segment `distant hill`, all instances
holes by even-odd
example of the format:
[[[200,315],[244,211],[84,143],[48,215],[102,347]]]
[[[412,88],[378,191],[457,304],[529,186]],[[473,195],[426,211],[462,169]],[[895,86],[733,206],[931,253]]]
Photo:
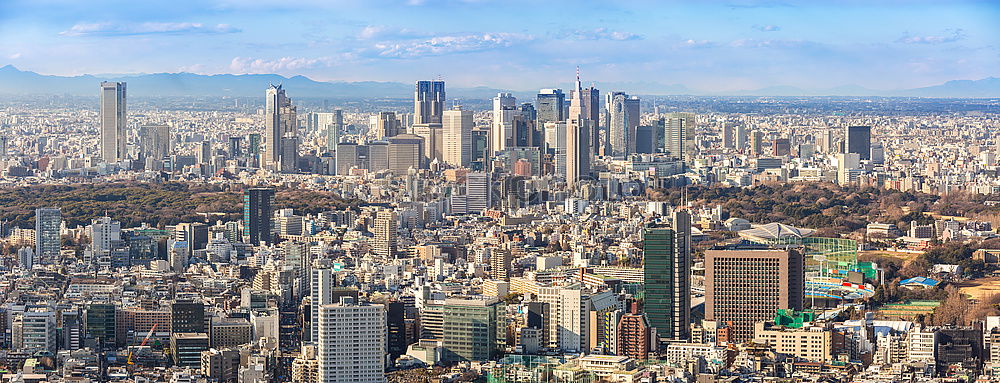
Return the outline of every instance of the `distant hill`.
[[[162,73],[127,75],[95,75],[65,76],[43,75],[9,66],[0,67],[0,94],[55,94],[96,96],[99,81],[127,81],[130,95],[143,96],[229,96],[244,97],[261,95],[268,84],[283,84],[294,97],[359,98],[412,98],[413,85],[395,82],[330,82],[316,81],[301,75],[289,77],[273,74],[232,74],[204,75],[188,73]],[[601,91],[620,90],[639,95],[721,95],[764,96],[893,96],[971,98],[1000,97],[1000,79],[992,77],[980,80],[954,80],[941,85],[912,89],[893,91],[874,90],[854,85],[850,85],[827,89],[805,89],[789,86],[776,86],[753,90],[713,93],[698,92],[678,84],[669,85],[653,82],[597,83]],[[515,91],[485,87],[460,88],[452,87],[447,89],[449,98],[489,99],[499,92],[509,92],[522,99],[532,99],[536,91]],[[568,98],[571,85],[563,84]]]
[[[949,81],[941,85],[912,89],[898,92],[898,95],[920,97],[966,98],[987,98],[1000,97],[1000,78],[991,77],[978,80],[955,80]]]

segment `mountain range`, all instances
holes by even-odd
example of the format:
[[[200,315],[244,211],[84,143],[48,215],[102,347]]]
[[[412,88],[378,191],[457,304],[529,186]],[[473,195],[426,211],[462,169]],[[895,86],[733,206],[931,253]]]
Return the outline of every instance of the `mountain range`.
[[[188,73],[163,73],[124,75],[91,75],[69,76],[44,75],[29,71],[22,71],[11,65],[0,67],[0,94],[25,95],[97,95],[99,81],[127,81],[129,95],[142,96],[217,96],[250,97],[261,95],[268,84],[282,84],[295,97],[351,98],[412,98],[413,85],[395,82],[332,82],[316,81],[301,75],[289,77],[273,74],[227,74],[207,75]],[[1000,98],[1000,78],[990,77],[978,80],[955,80],[934,86],[897,90],[875,90],[853,85],[827,89],[806,89],[788,86],[777,86],[758,89],[720,93],[696,91],[679,84],[670,85],[650,82],[596,83],[599,89],[622,89],[634,94],[647,95],[753,96],[881,96],[955,98]],[[516,91],[486,87],[449,87],[447,91],[450,98],[490,98],[499,92],[509,92],[520,98],[533,98],[536,91]],[[567,89],[570,84],[561,84]]]

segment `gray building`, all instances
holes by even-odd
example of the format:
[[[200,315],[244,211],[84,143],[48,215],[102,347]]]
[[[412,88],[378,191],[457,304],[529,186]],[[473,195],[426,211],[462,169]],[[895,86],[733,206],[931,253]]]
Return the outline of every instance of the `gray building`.
[[[124,159],[126,152],[126,129],[127,125],[126,116],[126,82],[101,82],[101,128],[100,151],[102,160],[106,163],[114,163]]]
[[[35,243],[35,254],[38,259],[51,261],[56,259],[60,256],[61,242],[61,233],[60,233],[62,222],[61,210],[57,208],[38,208],[35,212],[35,228],[36,232]]]

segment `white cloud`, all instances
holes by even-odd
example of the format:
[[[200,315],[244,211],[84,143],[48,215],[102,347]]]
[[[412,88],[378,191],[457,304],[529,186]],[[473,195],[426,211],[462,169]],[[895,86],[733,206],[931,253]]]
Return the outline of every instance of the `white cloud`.
[[[961,28],[952,30],[950,35],[939,36],[935,35],[925,36],[914,36],[907,34],[895,41],[898,43],[911,44],[940,44],[954,42],[961,40],[966,36]]]
[[[201,23],[183,22],[157,22],[135,23],[120,23],[102,22],[100,23],[77,23],[67,30],[59,33],[64,36],[121,36],[155,34],[219,34],[240,32],[240,29],[227,24],[206,25]]]
[[[385,39],[409,38],[424,37],[428,35],[406,28],[398,28],[381,25],[368,25],[357,33],[357,38],[362,40]]]
[[[22,53],[18,52],[6,56],[10,59],[18,59],[22,57]]]
[[[327,57],[319,58],[285,57],[274,59],[267,59],[243,57],[234,57],[230,64],[230,70],[236,73],[246,74],[249,73],[278,73],[319,67],[330,66],[333,64],[333,60]]]
[[[753,28],[759,31],[764,32],[769,32],[780,31],[781,27],[774,25],[755,25]]]
[[[637,40],[644,38],[641,35],[629,32],[616,31],[605,28],[594,28],[596,29],[566,31],[559,34],[560,37],[566,38],[570,38],[578,40],[612,40],[616,41]]]
[[[440,36],[424,39],[418,39],[375,43],[369,51],[376,56],[386,58],[410,58],[482,51],[499,48],[508,47],[521,42],[531,40],[533,36],[513,33],[484,33],[482,34],[454,35]]]

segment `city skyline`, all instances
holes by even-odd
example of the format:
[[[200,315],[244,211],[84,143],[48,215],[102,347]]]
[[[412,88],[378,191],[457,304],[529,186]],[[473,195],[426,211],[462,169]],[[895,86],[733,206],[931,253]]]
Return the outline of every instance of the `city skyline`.
[[[87,6],[87,13],[71,2],[51,1],[40,6],[59,5],[38,13],[38,3],[15,1],[0,5],[0,31],[11,38],[0,44],[0,63],[53,75],[180,72],[207,74],[275,73],[287,76],[303,75],[321,81],[384,81],[408,83],[414,78],[441,77],[458,87],[485,86],[522,90],[558,86],[551,79],[564,79],[572,65],[584,66],[586,79],[624,83],[645,81],[671,86],[677,84],[699,92],[725,92],[777,86],[823,89],[852,86],[889,90],[931,86],[951,80],[975,80],[998,75],[994,66],[999,48],[992,43],[1000,32],[992,22],[1000,13],[997,4],[971,1],[943,4],[919,2],[902,5],[896,2],[862,3],[742,1],[691,4],[686,2],[615,4],[591,3],[558,3],[544,4],[442,1],[309,3],[276,6],[238,2],[144,4],[140,7],[108,0]],[[488,76],[483,73],[509,73],[517,76]],[[102,17],[88,17],[97,8]],[[519,17],[494,17],[515,12]]]

